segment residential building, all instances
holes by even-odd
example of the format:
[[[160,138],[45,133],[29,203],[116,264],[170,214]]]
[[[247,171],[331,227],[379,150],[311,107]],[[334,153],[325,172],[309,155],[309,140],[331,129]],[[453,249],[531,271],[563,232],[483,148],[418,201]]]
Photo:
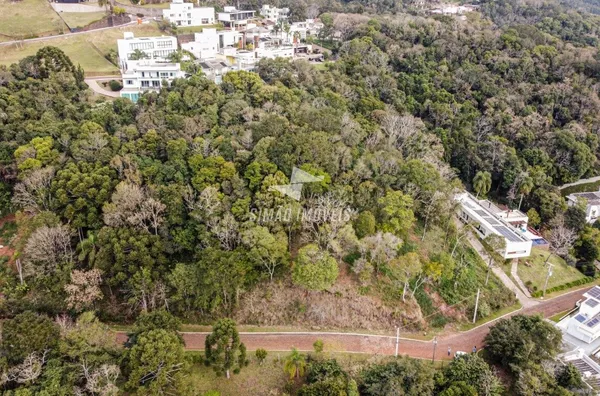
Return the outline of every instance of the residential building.
[[[167,61],[170,54],[177,51],[178,47],[176,37],[167,36],[155,37],[144,37],[136,38],[132,32],[125,32],[123,39],[117,40],[119,63],[121,70],[128,70],[128,62],[134,60],[136,54],[140,51],[145,55],[145,60]]]
[[[290,25],[290,37],[293,38],[295,33],[297,32],[302,40],[304,40],[309,36],[317,36],[323,27],[323,23],[318,20],[312,19],[308,19],[301,22],[295,22]]]
[[[479,201],[468,192],[456,195],[455,200],[460,203],[460,207],[458,211],[459,218],[466,223],[472,223],[477,234],[482,239],[494,234],[505,238],[505,249],[500,254],[506,259],[527,257],[531,255],[532,241],[522,231],[511,224],[502,216],[495,213],[489,206],[481,203],[487,201]]]
[[[260,10],[260,14],[267,20],[277,23],[287,20],[289,16],[289,12],[290,12],[289,8],[279,8],[265,4]]]
[[[172,2],[169,9],[163,9],[163,17],[178,26],[194,26],[211,25],[215,23],[215,11],[213,7],[196,7],[191,3],[187,3],[182,0],[172,0]]]
[[[579,305],[579,309],[570,316],[562,320],[558,323],[558,327],[569,335],[588,344],[593,342],[600,337],[600,286],[595,286],[583,294],[585,300]]]
[[[475,11],[478,7],[474,5],[463,5],[447,4],[443,4],[438,7],[429,11],[433,14],[454,15],[462,15],[466,13]]]
[[[600,191],[595,192],[590,192],[574,193],[567,196],[567,202],[568,206],[573,206],[581,202],[585,202],[586,208],[586,221],[589,223],[594,223],[600,215]]]
[[[251,10],[238,10],[234,7],[228,6],[224,7],[224,11],[217,14],[217,20],[222,23],[225,27],[233,29],[238,29],[245,28],[248,24],[249,20],[253,19],[255,16],[255,11]]]
[[[243,32],[231,30],[223,30],[219,31],[214,28],[206,28],[200,33],[195,33],[193,42],[186,43],[182,44],[182,49],[189,51],[197,58],[202,59],[202,60],[215,58],[217,54],[224,54],[225,49],[229,48],[233,51],[235,51],[234,47],[243,48],[245,41],[245,33]]]
[[[169,84],[176,78],[184,78],[186,73],[182,71],[179,63],[158,62],[153,60],[142,60],[138,61],[128,61],[128,69],[122,70],[123,88],[120,92],[121,97],[127,98],[135,102],[139,99],[140,95],[149,91],[159,91],[162,86]]]
[[[222,82],[223,75],[232,70],[232,68],[223,61],[207,61],[205,62],[201,62],[200,65],[205,76],[209,79],[218,84]]]

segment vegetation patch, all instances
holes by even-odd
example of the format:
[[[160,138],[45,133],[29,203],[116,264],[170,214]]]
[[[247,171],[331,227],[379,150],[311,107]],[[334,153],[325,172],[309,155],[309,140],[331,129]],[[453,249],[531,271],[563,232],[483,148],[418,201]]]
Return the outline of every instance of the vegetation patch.
[[[551,253],[546,250],[538,248],[533,248],[530,257],[519,260],[517,273],[519,277],[532,293],[542,293],[548,272],[548,265],[545,263]],[[561,258],[553,254],[549,259],[547,263],[552,264],[552,276],[548,279],[547,292],[563,285],[568,285],[573,286],[589,282],[584,275],[574,267],[570,266]]]
[[[6,0],[0,0],[0,41],[5,41],[18,40],[50,35],[61,34],[69,31],[67,27],[58,15],[52,8],[47,0],[24,0],[20,1]],[[4,58],[0,54],[0,59]]]

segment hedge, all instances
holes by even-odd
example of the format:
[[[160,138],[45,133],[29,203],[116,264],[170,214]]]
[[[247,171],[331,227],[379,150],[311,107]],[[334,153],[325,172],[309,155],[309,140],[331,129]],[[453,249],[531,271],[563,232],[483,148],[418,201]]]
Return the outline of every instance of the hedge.
[[[573,287],[582,285],[593,282],[596,279],[593,277],[584,277],[584,278],[557,286],[547,289],[545,293],[551,293],[553,292],[565,290]],[[539,290],[531,293],[532,297],[540,297],[544,294],[542,290]]]

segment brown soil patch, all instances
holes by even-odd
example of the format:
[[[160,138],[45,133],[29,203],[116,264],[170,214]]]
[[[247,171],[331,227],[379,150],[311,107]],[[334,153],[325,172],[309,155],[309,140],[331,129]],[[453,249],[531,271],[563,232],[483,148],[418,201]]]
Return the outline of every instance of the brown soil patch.
[[[398,325],[403,329],[415,330],[426,326],[419,307],[415,302],[399,303],[395,306],[386,305],[375,297],[358,293],[359,288],[346,271],[342,268],[339,281],[329,290],[321,292],[308,292],[295,286],[288,281],[266,283],[254,289],[243,297],[238,308],[234,314],[236,321],[240,324],[267,326],[280,326],[285,325],[309,327],[315,330],[335,329],[342,330],[366,329],[374,331],[395,329]]]

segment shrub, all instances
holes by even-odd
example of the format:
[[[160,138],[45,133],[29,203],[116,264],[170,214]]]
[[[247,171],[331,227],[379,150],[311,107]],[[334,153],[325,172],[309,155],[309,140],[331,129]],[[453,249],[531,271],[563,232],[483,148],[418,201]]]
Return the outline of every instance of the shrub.
[[[113,8],[113,14],[118,16],[123,15],[127,12],[126,11],[123,7],[118,7],[118,6]]]
[[[119,91],[123,88],[122,83],[116,80],[112,80],[109,82],[109,86],[112,91]]]
[[[547,289],[546,294],[554,292],[568,289],[572,287],[583,285],[594,281],[594,278],[590,277],[586,277],[580,279]],[[541,297],[543,293],[543,290],[537,290],[532,293],[532,297]]]

